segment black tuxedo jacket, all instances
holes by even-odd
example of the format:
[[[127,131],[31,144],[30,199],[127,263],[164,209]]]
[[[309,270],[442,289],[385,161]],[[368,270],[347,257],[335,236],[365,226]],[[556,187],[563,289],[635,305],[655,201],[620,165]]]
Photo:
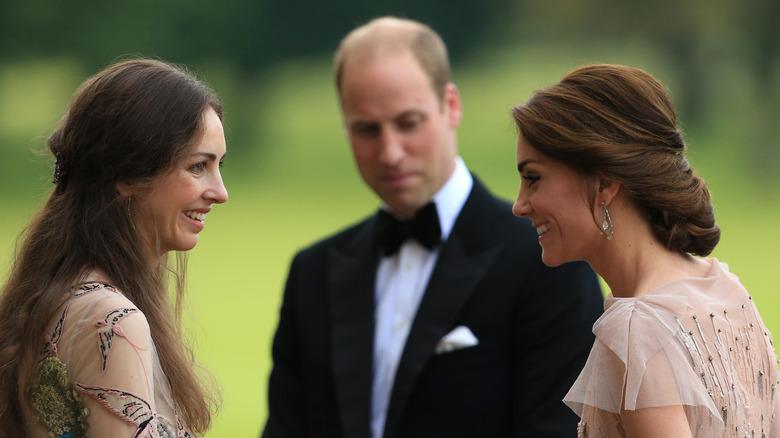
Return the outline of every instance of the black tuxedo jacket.
[[[593,342],[592,325],[603,310],[603,302],[596,276],[586,263],[577,262],[550,269],[542,264],[537,236],[527,220],[514,217],[509,204],[493,197],[475,177],[474,186],[440,254],[420,304],[399,363],[387,415],[384,438],[575,437],[578,418],[561,401],[584,364]],[[292,262],[273,346],[274,365],[269,380],[269,415],[263,438],[325,437],[370,438],[371,399],[375,304],[374,300],[375,272],[379,263],[375,215],[298,253]],[[433,352],[440,339],[460,324],[469,327],[480,343],[476,346],[441,354]]]

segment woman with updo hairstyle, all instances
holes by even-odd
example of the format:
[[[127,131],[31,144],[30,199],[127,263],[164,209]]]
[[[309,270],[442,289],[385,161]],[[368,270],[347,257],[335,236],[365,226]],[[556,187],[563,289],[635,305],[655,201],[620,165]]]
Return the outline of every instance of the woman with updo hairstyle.
[[[582,418],[578,428],[579,437],[744,437],[780,436],[780,427],[774,419],[780,405],[777,393],[778,367],[770,336],[751,297],[725,263],[709,256],[721,237],[705,182],[693,172],[685,156],[686,146],[671,102],[661,83],[640,69],[617,65],[590,65],[573,70],[555,85],[537,92],[525,103],[511,110],[519,132],[515,157],[522,182],[513,211],[518,216],[530,218],[539,235],[543,261],[551,267],[575,260],[587,260],[609,286],[612,292],[605,300],[605,313],[593,326],[596,339],[584,369],[563,401]]]
[[[220,397],[210,378],[204,379],[182,334],[181,314],[185,285],[185,252],[195,247],[210,207],[228,200],[220,169],[226,151],[220,101],[211,89],[181,67],[154,60],[137,59],[115,63],[82,83],[65,115],[47,143],[53,157],[53,190],[18,241],[15,260],[0,297],[0,437],[189,437],[207,431]],[[178,256],[170,264],[170,252]]]

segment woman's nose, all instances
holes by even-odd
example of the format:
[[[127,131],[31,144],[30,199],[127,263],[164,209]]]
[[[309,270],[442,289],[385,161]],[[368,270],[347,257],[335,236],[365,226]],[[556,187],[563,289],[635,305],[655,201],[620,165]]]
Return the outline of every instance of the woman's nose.
[[[207,193],[207,197],[209,197],[215,203],[220,204],[226,202],[228,199],[228,193],[224,184],[221,174],[217,173],[216,180],[213,185]]]
[[[531,213],[532,209],[528,201],[527,197],[524,196],[522,191],[520,191],[516,200],[513,206],[512,210],[515,215],[519,217],[526,217]]]

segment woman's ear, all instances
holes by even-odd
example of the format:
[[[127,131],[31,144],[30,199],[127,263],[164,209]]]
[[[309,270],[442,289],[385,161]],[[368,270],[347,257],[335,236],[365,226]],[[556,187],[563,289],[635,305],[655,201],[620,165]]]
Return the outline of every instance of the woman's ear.
[[[129,185],[125,183],[121,182],[116,182],[115,187],[120,194],[121,196],[126,198],[131,196],[132,195],[132,191]]]
[[[610,204],[612,200],[617,194],[621,186],[621,183],[617,181],[608,179],[601,177],[599,180],[599,184],[598,193],[599,203],[602,201],[606,203],[606,204]]]

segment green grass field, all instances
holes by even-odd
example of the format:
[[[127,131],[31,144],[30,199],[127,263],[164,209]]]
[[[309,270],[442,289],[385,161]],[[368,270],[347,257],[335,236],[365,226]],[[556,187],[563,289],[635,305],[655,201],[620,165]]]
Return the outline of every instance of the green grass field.
[[[197,354],[222,386],[223,405],[208,438],[258,437],[267,414],[265,390],[270,366],[270,346],[276,323],[287,267],[294,253],[309,243],[373,212],[377,204],[370,192],[362,185],[343,137],[327,60],[303,60],[283,66],[247,96],[258,100],[252,105],[266,119],[251,139],[235,138],[229,127],[232,108],[226,97],[229,155],[223,172],[230,195],[229,203],[213,208],[197,248],[190,253],[188,278],[190,294],[188,323],[195,341]],[[578,54],[540,48],[487,54],[454,73],[464,102],[464,122],[460,131],[460,151],[470,168],[499,195],[512,199],[519,181],[514,168],[514,133],[507,109],[525,100],[533,90],[556,81],[567,71],[583,63],[597,61],[626,63],[645,68],[664,80],[664,64],[650,59],[636,60],[631,51]],[[778,266],[772,255],[780,239],[776,218],[780,212],[779,180],[757,181],[750,176],[750,164],[743,161],[734,142],[743,141],[735,131],[715,120],[689,134],[693,164],[710,183],[723,238],[713,255],[728,263],[752,294],[770,330],[780,333],[780,301],[773,273]],[[31,139],[47,135],[83,73],[72,67],[50,90],[59,90],[57,106],[40,96],[51,107],[41,115],[36,107],[24,108],[36,120],[1,138],[24,138],[23,145],[0,145],[2,150],[23,163],[21,172],[14,163],[6,164],[7,176],[0,179],[6,192],[14,190],[5,213],[0,218],[0,267],[5,273],[10,265],[15,238],[45,195],[49,170],[25,150]],[[0,113],[0,133],[11,120],[26,120],[23,114]],[[258,142],[241,152],[231,153],[231,144]],[[220,91],[220,78],[210,81]],[[0,109],[10,105],[0,97]]]

